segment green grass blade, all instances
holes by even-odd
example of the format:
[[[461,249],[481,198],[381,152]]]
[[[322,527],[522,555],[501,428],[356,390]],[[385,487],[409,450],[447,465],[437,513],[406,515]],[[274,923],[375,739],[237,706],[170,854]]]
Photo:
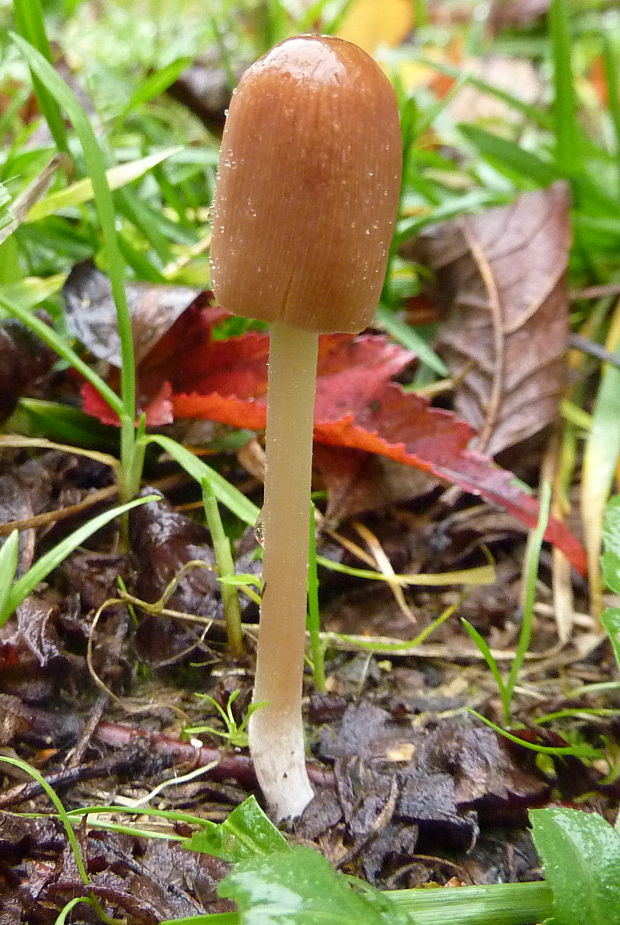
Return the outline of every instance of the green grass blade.
[[[510,925],[523,925],[546,920],[551,915],[553,898],[549,883],[542,882],[495,884],[458,887],[453,889],[432,890],[426,889],[389,891],[383,894],[410,915],[415,925]]]
[[[496,660],[489,645],[476,628],[465,618],[461,618],[461,621],[468,634],[483,656],[495,680],[503,704],[505,696],[505,683]]]
[[[11,757],[1,756],[0,761],[15,767],[32,778],[38,784],[48,797],[53,805],[63,826],[73,854],[78,873],[83,883],[88,887],[90,883],[79,842],[64,805],[53,788],[40,772],[23,760]]]
[[[577,120],[572,61],[572,49],[568,5],[565,0],[552,0],[549,15],[549,30],[553,65],[554,99],[553,112],[556,152],[556,160],[564,175],[574,178],[578,175],[582,166],[581,147],[582,138]]]
[[[96,902],[90,897],[76,897],[69,901],[56,919],[53,925],[65,925],[68,920],[68,916],[76,906],[83,903],[91,906],[97,910]]]
[[[588,745],[554,746],[545,746],[523,739],[499,726],[472,708],[468,708],[468,712],[504,738],[531,751],[539,753],[558,756],[567,755],[578,757],[584,760],[601,760],[602,752]]]
[[[241,925],[241,919],[239,913],[235,912],[198,915],[179,919],[161,921],[160,925]]]
[[[235,570],[230,541],[225,532],[219,511],[218,505],[209,479],[205,477],[201,481],[201,485],[205,515],[210,533],[218,573],[218,577],[228,579],[234,578]],[[233,657],[238,658],[242,656],[244,651],[243,636],[241,625],[241,614],[237,589],[230,581],[220,584],[221,597],[224,610],[227,639],[230,653]]]
[[[421,336],[409,325],[386,307],[380,305],[377,310],[376,316],[382,327],[398,342],[416,354],[419,360],[443,378],[448,375],[448,370],[444,363]]]
[[[620,608],[607,608],[601,616],[601,622],[608,634],[612,647],[618,671],[620,671]]]
[[[34,205],[27,214],[26,221],[31,223],[53,214],[63,209],[74,207],[89,201],[94,197],[93,182],[89,177],[80,180],[61,190],[54,192]],[[116,190],[138,179],[158,164],[182,150],[182,148],[175,146],[128,163],[117,165],[107,170],[106,175],[109,190]]]
[[[100,222],[108,272],[117,312],[118,326],[122,350],[121,395],[125,418],[130,420],[132,429],[135,416],[135,361],[130,317],[125,288],[125,265],[118,246],[115,223],[115,211],[111,192],[107,181],[104,158],[87,115],[71,90],[45,58],[20,36],[12,34],[13,39],[37,77],[45,84],[68,115],[80,140],[86,165],[92,184],[95,202]]]
[[[603,59],[609,112],[615,135],[615,154],[617,163],[618,183],[620,188],[620,68],[618,64],[618,49],[613,44],[609,36],[604,32],[603,39]]]
[[[215,497],[243,522],[251,526],[255,525],[259,515],[259,508],[215,470],[207,465],[194,454],[171,438],[156,434],[145,437],[145,443],[154,443],[166,451],[200,485],[206,479]]]
[[[453,196],[434,208],[429,210],[426,214],[402,219],[398,224],[393,246],[397,248],[406,241],[420,233],[423,228],[430,224],[438,224],[466,214],[472,214],[493,206],[506,204],[511,198],[507,195],[500,195],[495,191],[484,189],[476,189],[469,192]]]
[[[8,191],[4,185],[0,183],[0,230],[13,223],[13,217],[10,209],[11,197]],[[0,244],[4,238],[8,236],[8,234],[0,237]]]
[[[18,303],[8,301],[0,294],[0,307],[5,313],[16,317],[34,332],[39,338],[64,359],[94,387],[102,397],[119,416],[123,414],[124,409],[121,399],[89,365],[85,363],[71,347],[59,336],[55,330],[31,312],[21,307]]]
[[[26,277],[17,282],[0,285],[0,298],[5,302],[16,304],[24,310],[30,310],[60,290],[66,279],[66,274],[60,273],[46,278]]]
[[[422,52],[418,53],[412,46],[408,45],[405,52],[407,60],[415,61],[432,69],[463,82],[464,85],[468,84],[480,91],[500,100],[512,109],[522,114],[534,124],[544,128],[551,128],[553,123],[548,113],[542,108],[523,101],[522,99],[460,67],[452,65],[445,61],[426,57]]]
[[[516,684],[528,650],[532,635],[534,618],[534,609],[540,554],[549,518],[551,499],[551,484],[546,481],[542,483],[540,494],[538,523],[529,536],[526,550],[524,568],[524,588],[522,621],[515,656],[512,662],[505,686],[506,694],[506,703],[504,707],[504,721],[508,723],[510,716],[510,705],[514,688]]]
[[[507,173],[519,179],[528,181],[528,186],[537,186],[544,187],[549,185],[559,178],[559,172],[555,166],[517,144],[507,139],[470,124],[459,124],[459,130],[477,149],[480,154],[502,173]]]
[[[52,402],[39,399],[21,398],[17,407],[3,427],[9,432],[30,437],[40,437],[86,449],[99,449],[109,453],[116,453],[118,449],[118,428],[102,424],[94,417],[86,414],[78,408],[57,402]]]
[[[44,19],[40,0],[13,0],[16,27],[21,35],[25,39],[51,64],[51,49],[46,35]],[[65,128],[60,109],[52,91],[46,84],[45,80],[31,68],[35,93],[42,113],[46,120],[55,143],[59,151],[68,153],[68,146]]]
[[[15,609],[36,586],[40,582],[72,552],[94,533],[119,516],[137,506],[148,502],[160,500],[154,495],[150,495],[116,507],[97,516],[78,528],[67,537],[38,559],[29,571],[13,585],[8,596],[4,609],[0,614],[0,626],[4,624]]]
[[[123,121],[131,112],[164,92],[179,76],[182,72],[192,64],[192,57],[181,57],[171,62],[142,81],[131,95],[118,117],[119,122]]]
[[[620,451],[620,368],[609,366],[604,371],[593,411],[592,426],[587,438],[582,469],[581,494],[581,507],[589,566],[591,593],[594,609],[600,613],[602,592],[599,560],[601,552],[604,510],[609,496]]]
[[[4,612],[7,604],[17,567],[19,548],[19,534],[17,530],[13,530],[8,536],[0,548],[0,614]]]

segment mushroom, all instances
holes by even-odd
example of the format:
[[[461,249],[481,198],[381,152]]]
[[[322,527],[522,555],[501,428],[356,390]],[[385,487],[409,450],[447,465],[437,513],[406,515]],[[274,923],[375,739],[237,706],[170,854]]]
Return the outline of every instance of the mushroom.
[[[392,86],[376,62],[356,45],[334,37],[303,34],[276,45],[245,72],[233,95],[223,135],[214,203],[211,254],[212,287],[219,303],[230,312],[271,322],[269,360],[265,490],[263,511],[263,589],[253,701],[266,704],[252,714],[249,726],[250,749],[259,784],[276,819],[300,816],[313,795],[306,769],[301,707],[307,598],[308,525],[318,336],[319,332],[359,332],[371,323],[383,283],[399,195],[402,151],[397,104]]]

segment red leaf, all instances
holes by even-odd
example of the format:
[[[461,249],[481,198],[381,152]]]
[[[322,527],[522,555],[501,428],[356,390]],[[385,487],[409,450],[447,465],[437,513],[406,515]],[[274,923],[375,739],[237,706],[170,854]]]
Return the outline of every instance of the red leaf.
[[[405,391],[390,379],[414,359],[412,354],[380,335],[325,335],[320,337],[315,424],[315,441],[334,446],[344,446],[378,454],[440,477],[506,510],[531,528],[538,520],[538,501],[522,491],[511,473],[496,466],[491,458],[468,448],[475,431],[451,412],[431,407],[425,399]],[[199,418],[215,420],[235,428],[262,430],[266,424],[268,334],[254,332],[221,341],[212,339],[213,327],[223,316],[221,309],[192,306],[176,323],[140,366],[140,392],[151,396],[149,423],[153,423],[153,412],[160,416],[167,396],[161,392],[163,383],[171,382],[173,418]],[[545,538],[560,547],[578,571],[586,573],[585,551],[563,523],[551,520]],[[102,417],[103,409],[94,403],[88,385],[85,389],[85,409]]]
[[[172,388],[170,383],[166,381],[160,385],[159,391],[153,397],[140,407],[140,413],[145,413],[147,425],[151,427],[161,426],[170,423],[174,420],[172,406]],[[107,425],[118,426],[119,420],[116,413],[90,384],[86,383],[81,389],[83,409],[86,413],[98,418],[103,423]]]
[[[407,465],[427,471],[506,510],[529,527],[536,526],[539,510],[537,500],[520,489],[513,474],[496,466],[489,457],[468,449],[468,444],[475,432],[451,412],[433,408],[421,397],[404,392],[396,383],[386,383],[374,395],[368,405],[353,409],[343,415],[336,401],[330,406],[326,398],[317,405],[315,436],[317,442],[354,448],[385,456]],[[266,417],[266,407],[261,403],[212,394],[204,395],[176,395],[173,400],[175,417],[209,418],[236,427],[264,429]],[[550,519],[545,538],[560,548],[578,571],[585,575],[586,563],[584,548],[568,529],[557,520]]]

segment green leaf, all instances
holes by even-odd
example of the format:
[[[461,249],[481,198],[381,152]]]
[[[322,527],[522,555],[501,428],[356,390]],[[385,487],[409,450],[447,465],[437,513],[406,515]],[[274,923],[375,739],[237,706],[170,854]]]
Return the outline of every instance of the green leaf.
[[[425,364],[440,376],[448,376],[448,371],[446,365],[437,355],[423,338],[408,324],[393,312],[383,306],[379,306],[377,310],[377,317],[382,326],[391,334],[394,339],[416,354],[421,362]]]
[[[604,550],[602,558],[602,566],[605,583],[614,592],[620,594],[620,495],[615,495],[608,503],[606,507],[603,525],[603,536]]]
[[[0,548],[0,614],[4,611],[9,595],[17,567],[19,546],[19,534],[17,530],[13,530],[8,536]]]
[[[89,177],[80,180],[61,190],[55,192],[33,205],[26,217],[27,222],[32,223],[66,208],[72,207],[90,201],[94,196],[93,182]],[[116,190],[138,179],[158,164],[182,150],[178,145],[159,151],[137,160],[115,166],[107,170],[106,174],[109,190]]]
[[[234,862],[271,854],[275,852],[281,853],[288,850],[288,844],[284,837],[268,818],[259,806],[253,795],[232,811],[225,821],[208,829],[194,832],[190,838],[183,842],[184,847],[195,852],[207,854]]]
[[[135,507],[148,502],[160,500],[157,495],[150,495],[113,508],[95,517],[81,526],[42,556],[38,558],[34,566],[13,585],[7,597],[5,605],[0,614],[0,627],[4,624],[16,608],[35,587],[41,581],[72,552],[94,533],[115,518]]]
[[[11,222],[12,216],[9,207],[11,201],[11,197],[8,191],[4,185],[0,183],[0,229]]]
[[[295,847],[289,851],[281,852],[239,863],[220,885],[217,892],[221,897],[233,899],[237,903],[241,925],[368,925],[411,925],[411,918],[378,892],[356,893],[343,875],[335,871],[322,855],[308,847]]]
[[[135,362],[130,315],[125,288],[125,266],[119,247],[116,230],[116,217],[112,195],[107,182],[104,157],[88,116],[69,87],[46,58],[20,36],[11,33],[12,39],[27,61],[32,71],[68,115],[80,140],[88,173],[92,182],[93,193],[100,224],[111,287],[117,311],[117,320],[122,349],[121,392],[124,417],[132,423],[135,417]]]
[[[0,285],[0,300],[15,304],[27,312],[55,293],[63,286],[67,274],[61,273],[45,278],[27,277],[17,282]]]
[[[458,129],[477,149],[484,157],[503,173],[518,177],[521,181],[525,178],[528,182],[528,187],[533,185],[543,187],[552,184],[560,175],[557,166],[543,159],[514,142],[470,124],[459,124]]]
[[[558,807],[530,811],[535,846],[543,862],[546,878],[553,890],[553,916],[549,925],[609,925],[613,922],[620,922],[620,835],[598,814]]]
[[[242,521],[252,526],[256,523],[259,515],[259,509],[237,489],[215,470],[204,463],[194,454],[171,438],[161,435],[150,435],[145,438],[147,443],[155,443],[161,447],[182,466],[182,468],[200,484],[206,479],[210,486],[214,496]]]
[[[601,616],[601,622],[609,636],[618,669],[620,672],[620,608],[607,608]]]
[[[132,111],[147,102],[163,93],[179,76],[182,72],[192,64],[192,57],[182,57],[173,61],[141,82],[132,94],[118,117],[121,121]]]
[[[576,110],[575,83],[572,64],[572,41],[568,7],[564,0],[552,0],[549,12],[549,33],[553,66],[554,99],[553,110],[557,162],[565,174],[573,177],[577,175],[582,165],[581,138]]]
[[[49,43],[46,32],[43,12],[40,0],[14,0],[13,5],[16,27],[21,34],[51,66],[52,57]],[[47,85],[45,79],[40,75],[29,60],[33,81],[33,85],[41,111],[47,121],[50,131],[59,151],[67,152],[68,148],[66,135],[62,116],[52,88]]]

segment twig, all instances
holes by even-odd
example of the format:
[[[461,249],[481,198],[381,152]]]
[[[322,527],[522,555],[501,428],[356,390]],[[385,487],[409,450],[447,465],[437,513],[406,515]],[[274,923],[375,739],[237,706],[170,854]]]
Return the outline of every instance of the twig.
[[[569,339],[572,347],[595,358],[620,368],[620,355],[611,352],[607,350],[601,345],[595,342],[589,340],[577,334],[571,334]]]
[[[142,768],[144,761],[144,752],[139,748],[116,755],[108,756],[91,764],[83,764],[78,767],[66,768],[46,776],[45,780],[57,791],[80,782],[100,778],[108,778],[113,775],[126,773],[139,764]],[[0,808],[23,803],[41,794],[43,790],[36,781],[30,781],[12,788],[0,794]]]
[[[255,788],[257,783],[252,761],[248,755],[219,748],[193,745],[174,738],[158,734],[148,733],[134,727],[107,722],[103,722],[96,728],[95,737],[113,747],[122,748],[138,743],[148,747],[149,751],[172,758],[173,760],[191,764],[195,767],[216,763],[208,776],[216,780],[233,779],[246,788]],[[312,782],[319,786],[334,786],[334,772],[311,764],[307,764],[308,775]]]

